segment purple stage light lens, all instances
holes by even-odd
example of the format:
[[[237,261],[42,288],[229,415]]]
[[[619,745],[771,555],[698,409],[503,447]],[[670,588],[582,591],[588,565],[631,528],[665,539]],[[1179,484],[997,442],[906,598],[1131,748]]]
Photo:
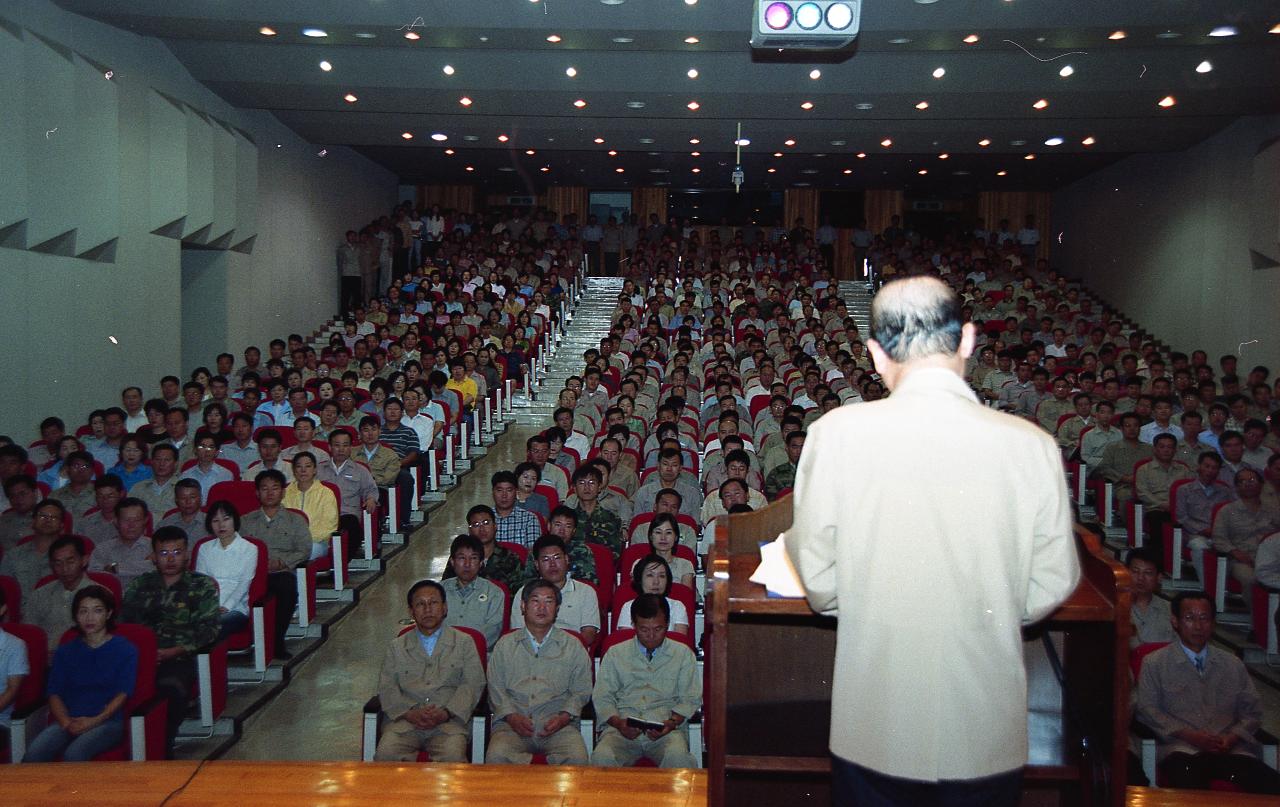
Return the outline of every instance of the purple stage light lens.
[[[774,2],[766,8],[765,15],[765,22],[772,29],[777,30],[781,30],[790,25],[792,18],[792,11],[789,4],[782,2]]]

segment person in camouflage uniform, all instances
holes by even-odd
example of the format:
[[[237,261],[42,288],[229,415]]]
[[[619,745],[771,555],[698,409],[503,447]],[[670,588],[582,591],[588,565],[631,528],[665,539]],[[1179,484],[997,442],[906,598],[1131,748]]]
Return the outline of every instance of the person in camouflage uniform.
[[[485,560],[479,572],[479,576],[506,585],[509,595],[518,590],[531,575],[526,573],[517,554],[496,543],[497,521],[495,512],[490,506],[481,504],[473,507],[467,513],[468,533],[480,541],[485,553]],[[456,576],[450,560],[441,578],[448,579]]]
[[[575,472],[573,482],[578,501],[576,509],[577,526],[574,536],[575,540],[607,546],[613,553],[615,564],[620,560],[623,548],[622,522],[617,515],[599,504],[598,498],[603,480],[601,470],[593,465],[585,465]]]
[[[575,538],[578,521],[576,511],[570,507],[561,505],[552,511],[547,533],[558,537],[565,543],[568,553],[569,575],[575,579],[588,581],[595,585],[599,585],[599,576],[596,568],[595,557],[590,548],[584,540]],[[534,555],[530,553],[525,565],[526,581],[542,576],[536,567]]]
[[[220,612],[217,583],[212,578],[189,570],[189,548],[186,533],[178,527],[163,527],[156,530],[151,539],[155,569],[134,579],[124,594],[121,621],[145,625],[155,633],[159,650],[157,654],[156,691],[167,698],[166,757],[172,758],[173,740],[186,713],[196,681],[195,655],[216,640],[219,632]]]
[[[794,431],[787,435],[785,447],[787,461],[775,466],[767,475],[765,479],[765,494],[770,501],[776,500],[780,492],[785,489],[792,488],[794,484],[798,462],[807,433],[803,431]]]

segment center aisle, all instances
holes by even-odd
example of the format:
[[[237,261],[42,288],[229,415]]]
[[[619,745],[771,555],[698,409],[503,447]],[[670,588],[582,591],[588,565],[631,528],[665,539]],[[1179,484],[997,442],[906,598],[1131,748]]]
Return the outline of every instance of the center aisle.
[[[380,665],[387,645],[409,618],[403,597],[411,584],[422,578],[440,579],[450,543],[457,534],[466,532],[466,511],[476,503],[493,504],[489,479],[498,470],[510,470],[525,459],[525,440],[551,423],[551,413],[565,378],[582,370],[582,353],[606,335],[622,284],[619,278],[589,278],[558,350],[549,362],[537,399],[529,404],[517,397],[513,411],[517,420],[449,494],[441,507],[431,512],[426,525],[413,535],[406,550],[394,559],[380,581],[361,592],[359,605],[332,629],[327,641],[293,671],[289,686],[249,720],[240,739],[224,757],[235,760],[359,760],[361,755],[361,709],[376,691]]]

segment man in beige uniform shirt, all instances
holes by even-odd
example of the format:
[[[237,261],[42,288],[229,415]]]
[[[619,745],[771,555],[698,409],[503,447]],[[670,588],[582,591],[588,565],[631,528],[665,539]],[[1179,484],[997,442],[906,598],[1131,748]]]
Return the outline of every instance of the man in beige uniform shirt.
[[[1191,479],[1195,475],[1187,465],[1176,459],[1177,439],[1171,434],[1158,434],[1154,439],[1152,459],[1138,467],[1135,473],[1135,489],[1137,498],[1143,507],[1145,531],[1154,548],[1162,549],[1162,526],[1170,521],[1170,490],[1174,482],[1183,479]]]
[[[549,764],[587,764],[588,754],[579,729],[579,717],[592,692],[591,662],[580,640],[554,625],[561,598],[560,591],[553,583],[539,578],[523,588],[523,626],[502,637],[495,646],[488,663],[489,699],[494,715],[494,726],[484,762],[491,764],[528,764],[535,753],[545,754]]]
[[[407,596],[409,612],[415,623],[414,628],[392,640],[383,661],[378,687],[382,710],[392,721],[378,742],[375,761],[414,761],[420,751],[427,751],[432,762],[466,762],[471,716],[485,688],[484,672],[474,640],[471,636],[444,624],[448,613],[445,590],[438,583],[423,579],[412,586]]]
[[[631,766],[643,756],[663,768],[692,768],[698,765],[689,751],[687,737],[680,727],[700,708],[702,681],[693,652],[678,641],[667,641],[670,608],[664,596],[644,594],[631,601],[630,607],[635,639],[617,644],[604,655],[593,692],[593,701],[597,722],[602,728],[592,759],[592,764],[602,766]],[[642,728],[629,725],[628,718],[660,724],[662,728]]]
[[[870,347],[875,364],[893,394],[889,398],[831,412],[813,425],[796,475],[794,521],[787,533],[787,548],[815,612],[839,616],[832,697],[833,804],[902,803],[923,791],[943,802],[1017,805],[1028,746],[1022,626],[1047,617],[1074,589],[1080,575],[1061,456],[1054,439],[1032,423],[982,407],[961,377],[976,340],[972,323],[962,323],[960,299],[940,281],[925,276],[887,282],[873,302]],[[954,742],[957,725],[965,725],[965,741]]]
[[[1141,427],[1141,420],[1138,415],[1130,412],[1120,416],[1119,420],[1122,439],[1107,446],[1102,453],[1099,463],[1091,470],[1091,474],[1113,484],[1113,498],[1116,506],[1120,507],[1133,498],[1134,466],[1140,461],[1152,457],[1153,449],[1151,445],[1142,442],[1137,438]]]
[[[1272,532],[1280,530],[1280,513],[1264,507],[1261,501],[1262,477],[1254,468],[1245,467],[1235,473],[1236,500],[1223,506],[1212,521],[1212,541],[1214,550],[1229,555],[1229,571],[1247,593],[1255,578],[1254,568],[1259,541]]]
[[[75,625],[71,609],[75,593],[85,587],[96,583],[86,575],[87,560],[84,543],[78,535],[61,536],[50,545],[48,567],[54,576],[53,580],[35,589],[28,595],[23,616],[24,623],[38,626],[44,630],[50,653],[56,650],[65,631]]]

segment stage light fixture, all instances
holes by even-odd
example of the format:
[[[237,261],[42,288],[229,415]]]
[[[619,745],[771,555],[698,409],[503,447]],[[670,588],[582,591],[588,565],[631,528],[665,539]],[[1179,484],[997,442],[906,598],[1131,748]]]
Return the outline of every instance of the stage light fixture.
[[[849,47],[859,33],[861,0],[755,0],[751,45],[756,48],[818,50],[837,50]]]

